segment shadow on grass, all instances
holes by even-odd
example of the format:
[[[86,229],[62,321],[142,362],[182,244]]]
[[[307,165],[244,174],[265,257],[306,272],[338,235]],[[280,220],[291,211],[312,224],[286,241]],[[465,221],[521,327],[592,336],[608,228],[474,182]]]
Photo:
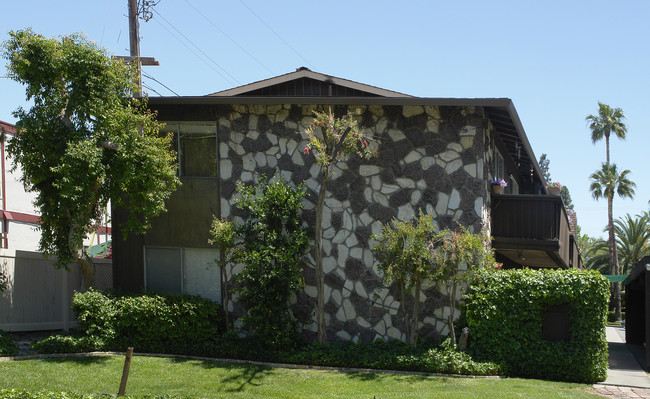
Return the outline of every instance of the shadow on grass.
[[[431,376],[420,374],[402,374],[366,372],[346,372],[349,379],[363,381],[369,381],[380,382],[385,380],[389,380],[397,382],[401,382],[412,383],[416,382],[425,381],[432,377]]]
[[[187,363],[208,369],[220,369],[224,370],[224,377],[220,379],[220,387],[219,391],[228,392],[241,392],[248,386],[261,386],[263,378],[274,373],[274,368],[247,364],[235,364],[226,362],[198,359],[172,358],[173,362],[178,364]]]
[[[105,364],[109,362],[114,356],[60,356],[62,357],[56,356],[58,357],[51,357],[39,359],[45,363],[62,364],[60,363],[73,363],[79,365],[88,365]]]

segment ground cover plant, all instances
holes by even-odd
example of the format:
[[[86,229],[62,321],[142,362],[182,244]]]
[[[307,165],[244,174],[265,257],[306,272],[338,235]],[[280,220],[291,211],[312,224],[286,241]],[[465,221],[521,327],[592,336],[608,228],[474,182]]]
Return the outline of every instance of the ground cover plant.
[[[475,379],[360,372],[337,372],[317,370],[300,370],[177,358],[158,358],[134,356],[126,391],[128,398],[323,398],[428,398],[433,397],[497,398],[510,397],[543,398],[595,398],[589,385],[532,380],[492,378],[486,379]],[[74,399],[99,398],[102,393],[116,393],[119,385],[124,360],[124,356],[95,356],[0,362],[0,396],[4,398],[37,399]],[[59,392],[73,392],[65,395]]]
[[[12,356],[18,353],[18,348],[9,334],[1,330],[0,331],[0,356]]]
[[[512,376],[592,383],[606,379],[608,351],[605,332],[609,287],[608,281],[597,272],[573,269],[565,270],[492,270],[486,269],[476,273],[466,300],[466,318],[470,331],[470,349],[476,359],[493,361],[503,365],[506,374]],[[556,330],[561,332],[560,336],[554,336],[550,327],[553,323],[566,325],[566,329]]]

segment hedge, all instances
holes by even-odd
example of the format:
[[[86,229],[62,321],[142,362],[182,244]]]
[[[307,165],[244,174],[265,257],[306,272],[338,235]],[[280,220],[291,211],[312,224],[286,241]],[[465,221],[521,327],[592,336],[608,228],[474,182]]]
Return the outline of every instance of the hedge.
[[[608,348],[605,333],[609,288],[608,280],[596,272],[573,269],[565,270],[493,270],[485,269],[478,272],[474,275],[470,290],[466,296],[466,318],[470,333],[470,350],[476,360],[485,360],[502,364],[507,375],[553,380],[592,383],[605,380],[608,363]],[[556,339],[544,334],[545,315],[549,309],[558,306],[563,306],[568,317],[567,339]]]

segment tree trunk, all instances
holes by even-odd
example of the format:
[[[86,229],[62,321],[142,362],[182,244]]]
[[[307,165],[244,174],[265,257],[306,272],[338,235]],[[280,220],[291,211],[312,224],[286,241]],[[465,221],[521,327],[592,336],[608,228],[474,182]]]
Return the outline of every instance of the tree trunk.
[[[411,327],[411,321],[409,312],[406,310],[405,295],[405,283],[401,280],[399,284],[400,300],[400,308],[401,308],[404,320],[404,325],[406,337],[406,341],[410,344],[412,340]]]
[[[421,279],[420,272],[417,272],[414,290],[414,297],[413,312],[410,329],[411,333],[410,342],[414,347],[417,346],[417,342],[418,334],[417,335],[419,320],[419,310],[421,287]]]
[[[325,343],[327,339],[324,318],[324,278],[322,254],[322,224],[323,210],[329,174],[327,168],[323,168],[321,183],[316,210],[315,241],[316,281],[317,279],[317,306],[316,311],[318,334],[318,340],[321,344]]]
[[[92,259],[86,253],[82,253],[77,259],[77,262],[80,268],[82,278],[81,285],[81,291],[83,292],[87,291],[90,287],[94,286],[95,280],[95,274],[94,265]]]
[[[450,315],[448,316],[449,332],[452,346],[456,347],[456,340],[454,324],[455,303],[456,291],[456,282],[453,280],[450,295]]]
[[[229,318],[228,303],[228,282],[227,277],[225,255],[222,249],[221,254],[221,265],[222,287],[222,301],[224,313],[225,321],[225,328],[227,332],[230,328]]]
[[[619,268],[617,256],[617,252],[614,227],[613,222],[613,197],[614,193],[613,192],[608,195],[608,236],[609,258],[610,275],[619,276]],[[613,298],[614,302],[615,320],[620,322],[621,318],[620,282],[616,282],[614,285],[614,293]]]

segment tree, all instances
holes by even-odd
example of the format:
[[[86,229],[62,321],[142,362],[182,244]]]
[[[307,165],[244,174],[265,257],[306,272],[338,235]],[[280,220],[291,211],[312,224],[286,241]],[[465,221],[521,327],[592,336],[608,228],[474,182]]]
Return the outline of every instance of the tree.
[[[326,339],[326,334],[324,316],[324,277],[322,259],[322,217],[328,182],[333,173],[333,167],[346,156],[353,155],[368,159],[376,155],[371,146],[371,138],[365,134],[359,126],[354,114],[350,112],[340,118],[336,118],[330,107],[328,112],[314,111],[314,123],[305,129],[308,141],[304,150],[305,154],[309,154],[313,151],[317,161],[321,168],[321,177],[320,188],[316,208],[315,235],[315,250],[317,293],[317,302],[316,313],[319,343],[324,343]]]
[[[39,209],[41,224],[40,250],[57,256],[56,267],[65,267],[72,262],[78,262],[82,273],[82,288],[87,289],[94,281],[93,261],[83,250],[83,240],[95,221],[99,221],[108,202],[133,211],[123,227],[125,232],[143,233],[150,225],[151,218],[165,210],[165,202],[179,183],[176,173],[175,154],[171,150],[171,137],[161,137],[154,115],[147,111],[145,100],[130,98],[130,94],[136,91],[134,70],[119,61],[111,59],[107,53],[78,33],[58,39],[48,39],[29,30],[9,32],[10,38],[2,44],[3,55],[9,62],[7,67],[9,77],[26,86],[26,97],[35,104],[28,110],[19,107],[14,113],[18,135],[9,143],[8,151],[14,158],[14,170],[19,163],[22,169],[21,180],[27,191],[36,192],[35,206]]]
[[[230,329],[229,311],[228,307],[229,297],[228,288],[229,282],[227,270],[228,264],[236,258],[237,254],[236,239],[238,225],[234,222],[214,217],[211,227],[210,234],[212,238],[208,242],[215,245],[220,250],[220,256],[218,263],[221,272],[222,290],[222,304],[224,312],[226,330]]]
[[[407,342],[413,345],[417,345],[417,332],[419,324],[419,310],[420,296],[422,283],[430,277],[433,270],[433,255],[428,249],[429,243],[437,239],[432,215],[420,212],[417,218],[407,221],[399,221],[395,219],[389,224],[382,225],[382,235],[373,235],[373,239],[377,241],[377,245],[373,249],[379,268],[383,275],[386,284],[396,283],[400,296],[400,307],[403,315]],[[413,305],[411,309],[407,309],[407,293],[413,296]]]
[[[281,179],[269,181],[263,176],[256,186],[247,186],[238,181],[237,190],[241,197],[235,200],[236,206],[249,214],[237,231],[242,247],[237,251],[236,261],[245,265],[237,277],[239,299],[246,309],[246,314],[242,317],[244,328],[267,344],[277,348],[286,348],[296,343],[297,335],[297,325],[303,320],[291,310],[290,299],[303,285],[301,259],[308,250],[310,240],[301,218],[302,202],[306,192],[304,186],[293,187]]]
[[[603,163],[601,169],[590,175],[591,183],[590,188],[593,198],[597,200],[602,197],[607,198],[608,208],[608,237],[609,259],[610,274],[619,275],[619,268],[613,218],[613,201],[615,193],[622,198],[634,198],[636,184],[628,179],[629,170],[624,170],[619,173],[616,164]],[[615,319],[621,320],[620,287],[620,282],[614,284]]]
[[[550,160],[544,152],[540,157],[539,162],[538,162],[543,175],[546,182],[551,182],[552,178],[550,172]],[[569,209],[573,209],[573,205],[570,193],[568,187],[561,185],[560,190],[560,195],[566,208]]]
[[[627,127],[622,121],[625,117],[625,116],[621,108],[613,108],[606,104],[598,102],[599,109],[598,111],[598,115],[590,115],[586,117],[591,133],[591,139],[594,144],[604,138],[606,143],[606,163],[610,165],[609,137],[613,133],[622,140],[626,139]]]
[[[489,238],[483,234],[473,234],[463,226],[459,226],[458,230],[446,229],[428,244],[428,249],[433,256],[434,268],[431,274],[431,279],[439,286],[446,286],[449,297],[450,314],[447,321],[452,345],[456,346],[456,336],[453,323],[456,303],[456,297],[458,286],[469,281],[472,271],[477,269],[496,266],[493,253],[489,245]]]

